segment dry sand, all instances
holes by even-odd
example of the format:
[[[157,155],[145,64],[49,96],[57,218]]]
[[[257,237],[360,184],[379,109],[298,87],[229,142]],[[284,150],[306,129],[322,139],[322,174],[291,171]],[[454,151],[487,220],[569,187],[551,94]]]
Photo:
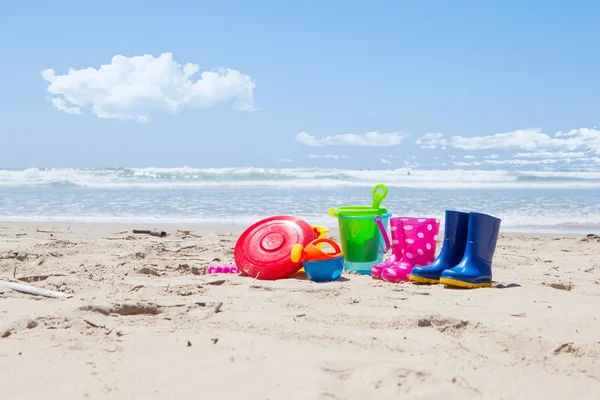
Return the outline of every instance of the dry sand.
[[[597,399],[600,388],[600,240],[594,239],[504,234],[499,241],[494,262],[494,289],[454,290],[439,286],[395,285],[362,276],[344,275],[342,281],[319,284],[297,278],[275,281],[261,281],[234,275],[204,275],[204,268],[215,258],[231,263],[239,229],[162,226],[170,234],[164,238],[144,236],[127,240],[133,226],[0,223],[0,279],[13,280],[74,295],[68,299],[51,299],[22,294],[0,286],[0,392],[3,399],[309,399]],[[179,234],[176,229],[190,229],[200,237]]]

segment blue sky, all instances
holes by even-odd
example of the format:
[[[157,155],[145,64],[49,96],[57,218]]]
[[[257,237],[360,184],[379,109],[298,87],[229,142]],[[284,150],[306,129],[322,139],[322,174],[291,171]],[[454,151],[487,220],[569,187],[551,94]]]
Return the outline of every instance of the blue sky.
[[[376,168],[600,168],[600,24],[600,3],[592,1],[314,1],[292,2],[258,1],[225,1],[213,2],[105,1],[99,2],[6,0],[0,4],[0,44],[4,54],[0,67],[0,145],[5,149],[0,157],[0,168],[56,167],[169,166],[220,167],[226,166]],[[100,74],[97,69],[112,62],[117,63]]]

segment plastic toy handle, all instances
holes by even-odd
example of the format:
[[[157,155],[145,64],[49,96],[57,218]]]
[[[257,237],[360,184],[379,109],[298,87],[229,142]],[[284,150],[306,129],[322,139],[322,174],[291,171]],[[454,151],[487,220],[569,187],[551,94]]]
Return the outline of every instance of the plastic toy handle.
[[[301,261],[303,257],[304,253],[304,247],[300,244],[295,244],[292,248],[290,258],[292,262],[296,263]]]
[[[330,233],[330,229],[327,228],[319,225],[311,225],[311,226],[313,229],[314,232],[320,236],[327,234],[329,231]]]
[[[374,187],[372,192],[373,200],[372,207],[373,209],[377,209],[380,207],[381,203],[388,193],[388,188],[383,184],[379,184]],[[382,193],[378,193],[378,189],[382,189]]]
[[[314,240],[311,244],[316,245],[320,243],[327,243],[331,245],[334,248],[335,254],[341,253],[342,251],[340,247],[336,242],[329,238],[325,237]],[[328,254],[332,254],[330,253],[325,253]]]
[[[385,251],[386,254],[389,250],[391,246],[388,236],[388,235],[384,226],[382,220],[380,216],[375,216],[374,219],[375,222],[379,228],[381,232],[386,246]]]
[[[328,210],[328,214],[333,217],[337,217],[338,215],[335,209],[336,208],[329,208]]]

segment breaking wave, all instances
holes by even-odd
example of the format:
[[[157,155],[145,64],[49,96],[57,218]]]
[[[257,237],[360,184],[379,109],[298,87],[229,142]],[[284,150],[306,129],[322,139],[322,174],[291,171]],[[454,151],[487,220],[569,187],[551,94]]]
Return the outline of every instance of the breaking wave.
[[[483,170],[410,170],[406,169],[384,170],[359,170],[303,168],[200,168],[183,167],[179,168],[121,168],[87,169],[62,168],[50,169],[0,170],[0,187],[69,186],[92,188],[214,188],[222,187],[241,188],[303,188],[336,187],[363,187],[383,183],[391,187],[421,188],[428,189],[535,188],[600,188],[600,172],[570,172]]]

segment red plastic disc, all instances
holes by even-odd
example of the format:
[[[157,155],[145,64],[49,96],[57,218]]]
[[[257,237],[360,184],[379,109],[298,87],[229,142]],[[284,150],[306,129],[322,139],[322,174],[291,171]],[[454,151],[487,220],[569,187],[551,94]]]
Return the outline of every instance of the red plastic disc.
[[[298,271],[303,266],[301,262],[293,263],[290,258],[292,248],[296,244],[306,245],[316,238],[312,228],[308,223],[299,218],[288,216],[275,216],[257,222],[245,230],[239,238],[235,246],[234,255],[235,262],[239,269],[246,275],[263,280],[274,280],[289,277]]]

